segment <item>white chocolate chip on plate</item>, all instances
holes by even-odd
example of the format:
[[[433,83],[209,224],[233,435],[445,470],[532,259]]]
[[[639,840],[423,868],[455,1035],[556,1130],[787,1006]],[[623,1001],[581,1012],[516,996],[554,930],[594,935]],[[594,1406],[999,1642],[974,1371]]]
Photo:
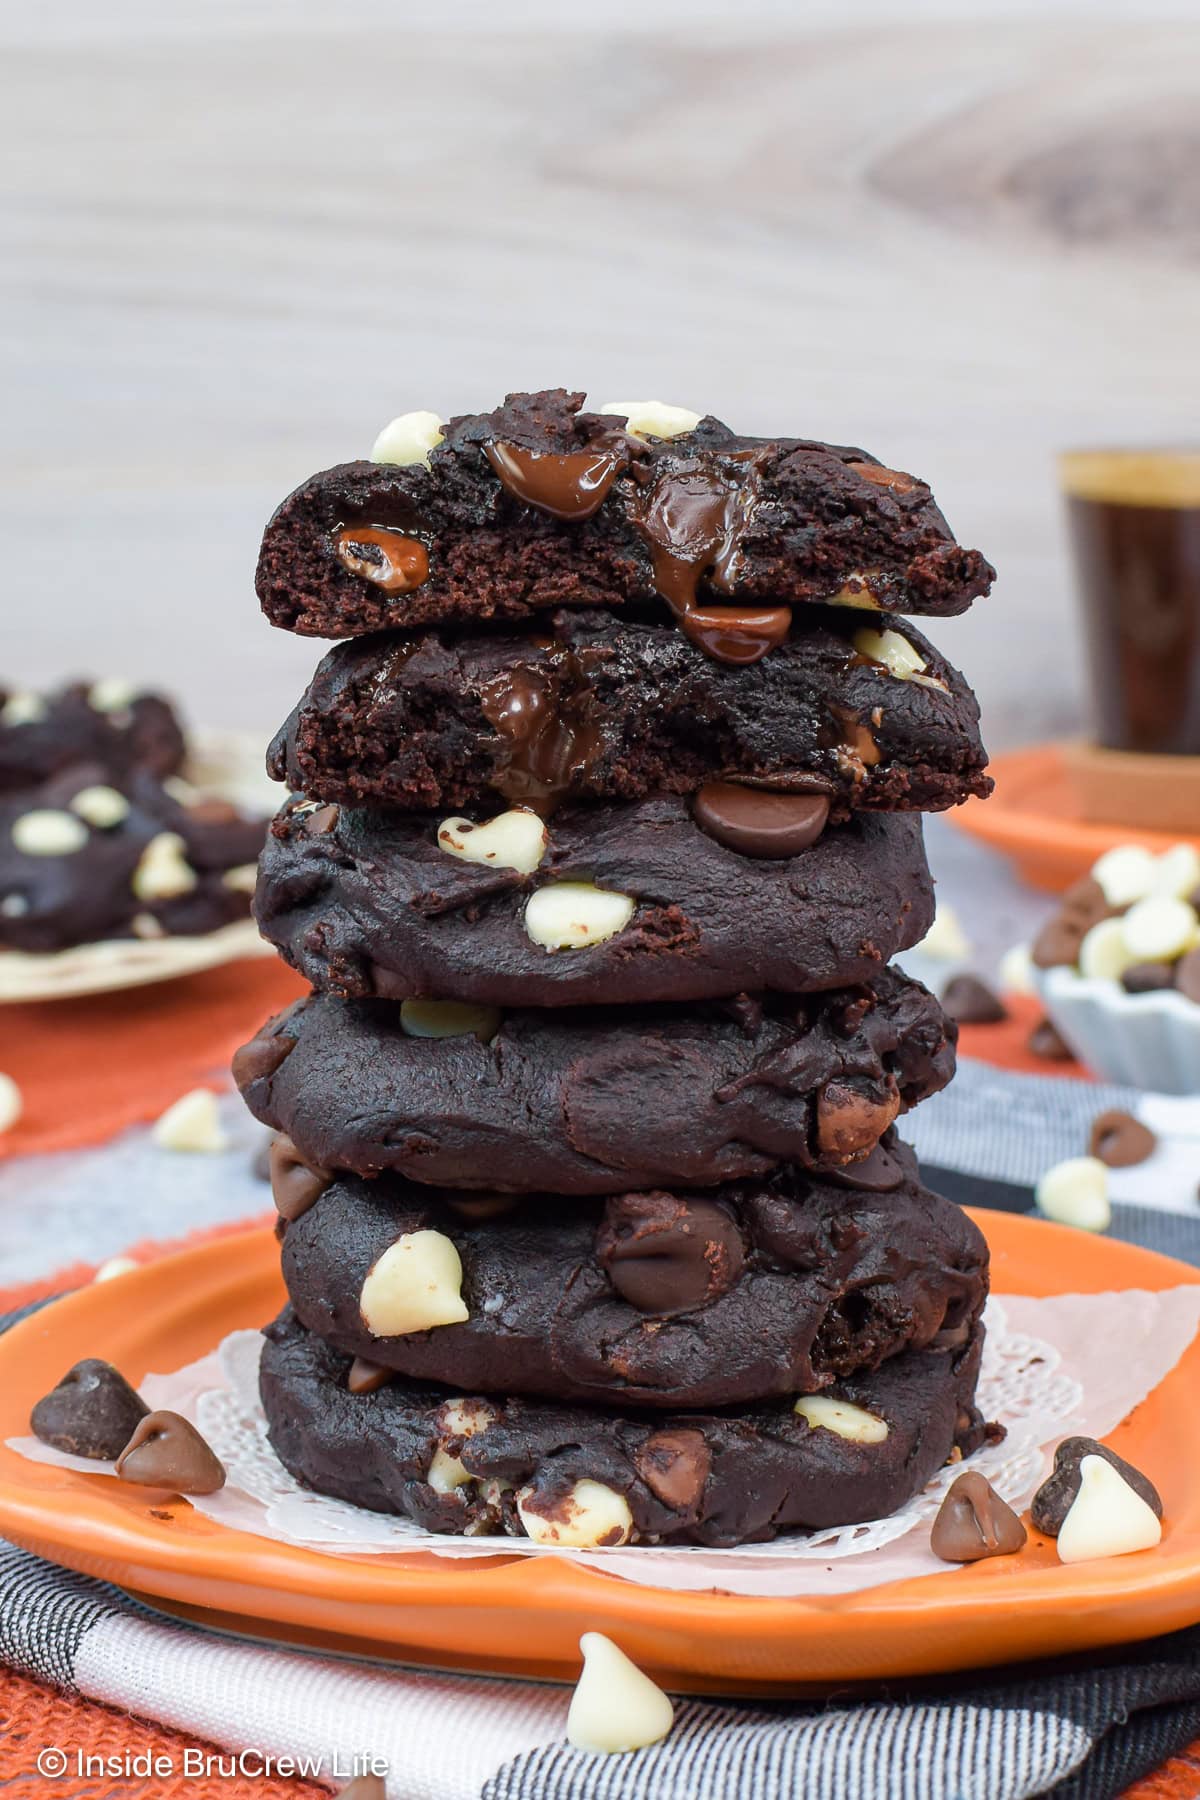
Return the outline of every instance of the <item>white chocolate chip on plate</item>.
[[[175,833],[161,832],[148,843],[133,873],[131,884],[135,897],[144,902],[160,901],[178,897],[194,889],[197,883],[196,873],[186,861],[184,839]]]
[[[1137,959],[1128,946],[1124,929],[1125,921],[1123,916],[1100,920],[1085,935],[1079,948],[1079,966],[1081,974],[1088,978],[1118,980]]]
[[[538,815],[526,809],[513,809],[497,816],[480,826],[461,818],[448,818],[438,826],[437,839],[440,848],[446,853],[466,861],[531,874],[540,864],[546,851],[548,839],[545,825]]]
[[[114,1279],[137,1270],[139,1265],[135,1260],[127,1256],[119,1255],[108,1259],[97,1268],[93,1277],[94,1282],[99,1283]]]
[[[80,819],[69,811],[38,808],[19,816],[11,826],[11,837],[14,847],[25,856],[54,857],[76,853],[88,843],[88,831]]]
[[[39,722],[47,716],[48,710],[46,703],[39,695],[25,690],[11,693],[0,709],[0,726],[11,727]]]
[[[516,1495],[517,1512],[532,1542],[579,1548],[620,1545],[629,1542],[633,1529],[632,1515],[626,1498],[604,1484],[588,1478],[581,1478],[575,1482],[570,1494],[545,1511],[534,1509],[535,1494],[531,1487],[523,1487]]]
[[[427,410],[414,410],[395,417],[380,431],[372,447],[370,458],[373,463],[400,466],[429,465],[429,454],[443,439],[443,422],[437,414]]]
[[[1162,1528],[1160,1520],[1146,1501],[1136,1493],[1107,1459],[1094,1455],[1086,1455],[1079,1464],[1080,1486],[1062,1524],[1056,1543],[1060,1561],[1068,1563],[1122,1555],[1155,1547],[1161,1542]]]
[[[401,1336],[449,1324],[465,1322],[470,1316],[461,1294],[462,1268],[460,1256],[452,1240],[437,1230],[426,1229],[404,1234],[384,1251],[369,1271],[360,1293],[360,1311],[365,1327],[375,1337]]]
[[[827,1430],[848,1441],[864,1444],[877,1444],[887,1440],[889,1429],[884,1419],[849,1402],[824,1394],[801,1397],[795,1401],[793,1411],[806,1419],[810,1426]]]
[[[611,1640],[598,1632],[585,1632],[579,1641],[584,1660],[583,1669],[571,1701],[567,1722],[567,1739],[576,1749],[607,1754],[628,1752],[647,1747],[666,1738],[674,1722],[673,1706],[667,1695]]]
[[[1046,1217],[1056,1222],[1095,1232],[1105,1231],[1111,1222],[1111,1207],[1109,1199],[1109,1170],[1098,1157],[1081,1156],[1064,1160],[1045,1171],[1035,1187],[1035,1203]]]
[[[79,790],[70,801],[71,810],[93,827],[100,830],[111,829],[128,817],[130,810],[129,803],[119,791],[107,785],[93,785]]]
[[[109,713],[121,712],[128,709],[136,697],[136,690],[132,683],[123,678],[112,677],[102,679],[93,684],[88,693],[88,702],[93,710]]]
[[[483,1042],[489,1042],[499,1029],[503,1015],[498,1008],[461,1002],[430,1000],[405,1000],[400,1007],[401,1030],[410,1037],[435,1039],[473,1035]]]
[[[23,1109],[23,1099],[20,1088],[14,1079],[5,1073],[0,1072],[0,1134],[9,1131],[20,1119]]]
[[[1122,845],[1114,847],[1102,855],[1092,867],[1091,876],[1100,886],[1110,907],[1124,907],[1152,892],[1158,870],[1156,857],[1148,850],[1138,845]]]
[[[220,1124],[217,1095],[209,1088],[198,1088],[188,1092],[166,1109],[154,1125],[152,1133],[153,1141],[160,1148],[176,1152],[211,1154],[219,1153],[230,1147]]]
[[[530,898],[525,908],[524,925],[526,933],[533,942],[549,950],[580,948],[595,945],[617,934],[627,925],[634,914],[636,903],[631,896],[599,888],[588,882],[563,881],[542,886]]]
[[[1200,849],[1189,843],[1180,843],[1159,855],[1152,890],[1156,894],[1185,899],[1200,891]]]
[[[701,415],[689,409],[672,405],[656,400],[645,400],[632,402],[606,402],[597,409],[601,414],[625,418],[629,434],[642,438],[668,440],[694,430],[700,422]]]
[[[235,892],[253,895],[257,887],[258,867],[257,863],[249,863],[230,868],[221,875],[222,886]]]
[[[439,1420],[439,1437],[472,1437],[490,1425],[498,1415],[493,1407],[483,1400],[462,1397],[447,1401],[441,1409]],[[430,1486],[440,1493],[449,1493],[475,1479],[464,1466],[460,1458],[452,1455],[439,1445],[432,1457],[426,1477]]]
[[[1010,993],[1030,996],[1036,994],[1037,990],[1033,972],[1034,967],[1029,946],[1023,942],[1012,946],[1001,958],[998,969],[999,984],[1002,990]]]
[[[1183,899],[1165,895],[1151,895],[1133,904],[1121,920],[1124,942],[1134,961],[1174,961],[1200,942],[1200,921],[1194,908]]]

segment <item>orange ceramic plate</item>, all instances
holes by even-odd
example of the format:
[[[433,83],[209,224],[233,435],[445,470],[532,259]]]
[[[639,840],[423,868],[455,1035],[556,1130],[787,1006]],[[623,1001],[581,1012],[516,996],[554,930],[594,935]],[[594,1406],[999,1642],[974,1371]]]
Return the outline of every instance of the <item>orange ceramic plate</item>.
[[[758,1691],[940,1672],[1097,1649],[1200,1622],[1200,1426],[1194,1402],[1200,1379],[1200,1341],[1111,1438],[1114,1449],[1151,1471],[1164,1497],[1167,1523],[1160,1549],[1118,1559],[1063,1567],[1051,1543],[1034,1535],[1022,1555],[833,1598],[775,1600],[640,1587],[547,1555],[459,1562],[422,1554],[401,1561],[331,1557],[218,1526],[179,1501],[165,1507],[114,1480],[32,1463],[0,1446],[0,1533],[40,1555],[159,1599],[170,1608],[253,1634],[425,1663],[527,1675],[573,1675],[581,1629],[608,1631],[647,1669],[676,1689]],[[30,1406],[77,1358],[100,1355],[134,1379],[196,1359],[233,1329],[272,1317],[282,1299],[276,1240],[264,1230],[193,1248],[58,1302],[0,1338],[0,1440],[27,1432]],[[991,1242],[995,1290],[1037,1294],[1200,1283],[1200,1271],[1123,1244],[1012,1215],[977,1215]]]
[[[945,815],[961,829],[1014,860],[1022,877],[1035,887],[1059,892],[1086,874],[1101,854],[1118,843],[1139,843],[1158,853],[1179,841],[1180,834],[1083,819],[1077,792],[1068,774],[1063,746],[1048,744],[1000,755],[992,759],[988,769],[996,782],[995,792],[986,801],[970,800]]]

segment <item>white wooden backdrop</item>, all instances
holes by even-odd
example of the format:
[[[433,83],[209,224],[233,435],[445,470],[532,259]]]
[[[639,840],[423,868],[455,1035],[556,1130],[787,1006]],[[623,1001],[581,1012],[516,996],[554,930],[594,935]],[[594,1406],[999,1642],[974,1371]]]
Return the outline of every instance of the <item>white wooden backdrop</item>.
[[[199,719],[270,729],[293,701],[319,650],[263,625],[250,586],[257,536],[271,505],[312,468],[364,452],[381,422],[409,406],[448,412],[491,405],[507,386],[585,385],[597,399],[651,394],[718,413],[745,430],[783,430],[855,441],[930,478],[959,536],[984,548],[1002,572],[994,597],[938,635],[982,691],[994,743],[1074,728],[1084,696],[1052,453],[1067,442],[1197,438],[1197,344],[1200,321],[1200,15],[1194,2],[1154,7],[1111,0],[803,4],[801,0],[617,0],[588,8],[560,0],[424,5],[382,0],[5,0],[0,12],[4,332],[0,501],[4,567],[0,671],[33,683],[83,669],[166,681]]]

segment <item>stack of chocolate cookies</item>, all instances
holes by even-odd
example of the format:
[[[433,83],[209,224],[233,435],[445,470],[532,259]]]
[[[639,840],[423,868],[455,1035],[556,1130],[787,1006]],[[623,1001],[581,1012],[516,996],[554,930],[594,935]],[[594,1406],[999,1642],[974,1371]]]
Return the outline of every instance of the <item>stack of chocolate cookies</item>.
[[[952,1077],[954,1029],[926,990],[887,964],[926,932],[934,909],[919,817],[989,788],[972,691],[901,612],[956,614],[990,586],[991,568],[956,543],[924,484],[848,447],[739,437],[714,419],[648,402],[585,411],[582,396],[553,390],[449,422],[409,413],[383,432],[371,459],[319,473],[284,502],[265,532],[258,591],[272,623],[338,639],[270,750],[270,769],[292,788],[262,859],[255,910],[262,930],[314,990],[239,1051],[234,1071],[252,1112],[269,1126],[289,1307],[267,1331],[260,1382],[273,1445],[292,1473],[315,1489],[452,1534],[509,1533],[574,1546],[673,1542],[729,1545],[886,1515],[985,1435],[975,1404],[987,1247],[960,1209],[928,1191],[893,1122]]]

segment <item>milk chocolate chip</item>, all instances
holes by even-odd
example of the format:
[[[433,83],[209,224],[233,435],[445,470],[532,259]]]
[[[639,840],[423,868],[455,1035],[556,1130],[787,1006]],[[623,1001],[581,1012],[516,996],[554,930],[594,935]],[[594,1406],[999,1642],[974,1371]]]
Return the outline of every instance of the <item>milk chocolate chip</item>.
[[[394,531],[364,527],[347,527],[338,533],[335,543],[335,554],[345,569],[368,580],[389,595],[406,593],[423,584],[428,579],[429,565],[427,550],[419,541]]]
[[[115,1460],[129,1441],[138,1424],[150,1410],[116,1368],[101,1359],[84,1359],[73,1366],[54,1388],[33,1406],[30,1423],[36,1438],[66,1453],[87,1458]]]
[[[117,1461],[116,1472],[121,1479],[131,1483],[165,1489],[177,1494],[206,1494],[218,1491],[225,1483],[226,1473],[223,1465],[195,1427],[179,1414],[169,1411],[156,1411],[147,1414],[140,1422]]]
[[[395,1371],[376,1364],[363,1357],[355,1356],[347,1375],[347,1391],[355,1395],[363,1395],[372,1393],[383,1387],[394,1378]]]
[[[1092,1123],[1089,1142],[1089,1154],[1098,1158],[1110,1168],[1133,1166],[1147,1160],[1154,1152],[1158,1141],[1154,1133],[1133,1115],[1118,1109],[1102,1112]]]
[[[1159,1519],[1163,1517],[1163,1503],[1153,1483],[1135,1467],[1095,1440],[1085,1437],[1071,1437],[1060,1443],[1056,1449],[1052,1473],[1034,1495],[1031,1507],[1031,1519],[1035,1529],[1047,1536],[1057,1537],[1066,1516],[1078,1494],[1081,1482],[1081,1464],[1084,1458],[1094,1456],[1107,1461],[1134,1492],[1148,1505]]]
[[[731,850],[753,858],[777,860],[795,856],[815,842],[826,825],[831,803],[825,794],[780,792],[723,781],[712,781],[700,788],[692,804],[695,821],[707,835]]]
[[[817,1141],[821,1150],[830,1156],[850,1158],[873,1147],[899,1114],[900,1097],[893,1081],[889,1091],[880,1096],[868,1095],[842,1082],[831,1081],[822,1089],[817,1102]]]
[[[660,1501],[680,1513],[688,1513],[694,1508],[703,1491],[711,1463],[711,1454],[701,1431],[689,1429],[668,1429],[654,1434],[641,1445],[635,1456],[635,1465],[641,1478]]]
[[[270,1180],[276,1208],[281,1217],[290,1222],[299,1218],[311,1208],[333,1181],[331,1171],[307,1163],[300,1155],[291,1139],[282,1132],[273,1139],[269,1154]]]
[[[945,1496],[931,1531],[930,1548],[942,1560],[957,1564],[1017,1553],[1025,1545],[1027,1533],[1019,1518],[980,1473],[968,1472],[958,1477]]]
[[[898,1187],[904,1178],[904,1169],[895,1154],[881,1143],[877,1143],[868,1155],[859,1161],[825,1173],[823,1179],[840,1186],[867,1192],[889,1192]]]
[[[296,1039],[285,1034],[271,1033],[269,1026],[236,1051],[230,1064],[232,1076],[241,1091],[255,1081],[269,1077],[279,1068],[295,1046]]]
[[[744,1267],[745,1253],[737,1224],[718,1202],[699,1198],[683,1199],[665,1192],[618,1195],[608,1201],[596,1241],[597,1257],[617,1292],[638,1310],[659,1316],[698,1309],[735,1285]]]
[[[1007,1010],[998,995],[981,979],[969,972],[954,977],[948,982],[940,1000],[942,1008],[948,1017],[961,1024],[979,1024],[1000,1022],[1008,1017]]]

